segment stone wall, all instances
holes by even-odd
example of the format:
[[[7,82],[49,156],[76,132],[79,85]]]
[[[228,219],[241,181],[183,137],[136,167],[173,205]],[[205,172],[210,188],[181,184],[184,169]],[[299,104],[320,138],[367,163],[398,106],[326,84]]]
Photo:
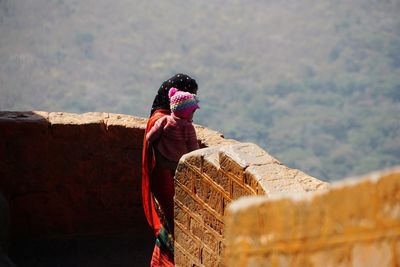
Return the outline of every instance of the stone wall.
[[[141,206],[141,155],[143,135],[146,119],[126,115],[103,113],[72,114],[66,113],[37,112],[0,112],[0,191],[8,201],[10,209],[12,238],[25,238],[105,234],[134,232],[139,244],[146,242],[153,246],[154,238],[146,222]],[[184,156],[179,163],[176,178],[175,214],[176,266],[221,266],[225,245],[225,224],[224,219],[226,207],[234,200],[247,195],[264,195],[271,198],[283,193],[304,193],[323,189],[328,185],[297,170],[287,168],[256,145],[224,139],[221,134],[197,125],[196,130],[202,148]]]
[[[0,193],[0,266],[9,267],[7,266],[14,267],[13,263],[11,261],[8,256],[8,239],[9,217],[9,212],[8,205],[6,201],[2,195]]]
[[[1,112],[0,117],[0,190],[9,202],[12,223],[11,232],[13,238],[47,237],[86,234],[109,233],[132,230],[139,228],[145,229],[144,218],[142,214],[138,180],[140,176],[143,129],[147,121],[136,117],[104,113],[73,114],[38,112]]]
[[[225,210],[228,204],[239,197],[247,195],[264,195],[271,197],[285,192],[296,193],[302,193],[326,188],[327,184],[305,174],[301,171],[287,168],[256,145],[249,143],[241,143],[231,140],[219,141],[219,145],[192,152],[181,158],[175,178],[176,182],[175,205],[175,260],[176,266],[221,266],[223,253],[225,245],[224,220]]]
[[[9,203],[12,223],[11,228],[11,238],[29,238],[37,236],[44,237],[134,231],[140,234],[149,234],[149,230],[143,214],[141,200],[141,156],[143,135],[147,119],[122,114],[96,113],[74,114],[69,113],[32,111],[34,112],[0,112],[0,191]],[[197,133],[203,147],[214,145],[223,140],[221,134],[196,125]]]
[[[361,178],[356,178],[342,181],[322,191],[308,194],[287,194],[287,196],[242,198],[230,206],[226,214],[226,239],[225,262],[226,266],[343,266],[362,267],[369,266],[389,267],[400,266],[400,167],[389,170],[373,173]]]

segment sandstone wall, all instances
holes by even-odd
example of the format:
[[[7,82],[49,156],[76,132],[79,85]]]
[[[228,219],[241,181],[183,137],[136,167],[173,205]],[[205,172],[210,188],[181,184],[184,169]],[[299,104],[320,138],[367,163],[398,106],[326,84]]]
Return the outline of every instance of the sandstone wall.
[[[287,168],[256,145],[249,143],[241,143],[229,140],[219,142],[219,145],[195,151],[186,155],[181,159],[176,176],[175,211],[175,266],[221,266],[223,253],[225,245],[224,221],[225,209],[229,203],[242,196],[249,195],[264,195],[271,197],[286,192],[294,193],[313,191],[324,188],[326,184],[297,170]]]
[[[9,202],[12,225],[11,233],[13,238],[57,236],[135,231],[139,234],[150,234],[141,206],[141,156],[143,135],[146,123],[146,119],[121,114],[99,113],[74,114],[68,113],[52,113],[36,111],[32,112],[0,112],[0,191]],[[197,133],[203,147],[216,144],[223,140],[221,134],[196,125]]]
[[[332,266],[373,267],[400,266],[400,166],[393,169],[368,175],[363,178],[346,180],[320,192],[308,194],[292,194],[284,196],[270,198],[264,197],[242,198],[230,206],[226,214],[226,226],[225,233],[226,241],[225,260],[226,266]]]
[[[145,220],[141,206],[141,156],[143,133],[147,120],[131,116],[105,113],[76,114],[37,112],[0,112],[0,191],[9,202],[11,217],[11,237],[16,238],[26,238],[130,232],[134,231],[140,241],[147,240],[152,246],[154,238]],[[224,218],[227,205],[237,198],[247,195],[264,195],[271,198],[283,193],[303,193],[323,189],[326,184],[297,170],[287,168],[256,145],[225,139],[218,133],[197,125],[196,132],[203,148],[186,155],[180,161],[176,175],[175,218],[175,246],[177,266],[221,266],[225,245],[225,225]]]
[[[0,117],[0,190],[9,202],[12,223],[11,228],[13,238],[22,238],[26,237],[107,233],[140,229],[146,230],[142,213],[138,182],[140,178],[142,138],[146,120],[130,116],[102,113],[73,114],[38,112],[1,112]]]

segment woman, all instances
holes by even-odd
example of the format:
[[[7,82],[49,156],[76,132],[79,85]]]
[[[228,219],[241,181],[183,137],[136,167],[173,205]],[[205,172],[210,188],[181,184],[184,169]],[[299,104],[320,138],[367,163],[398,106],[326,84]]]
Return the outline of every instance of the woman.
[[[166,172],[164,168],[157,168],[157,157],[154,155],[152,146],[146,141],[146,135],[154,125],[158,119],[171,113],[168,92],[173,87],[177,88],[178,90],[196,94],[198,87],[196,81],[187,75],[179,73],[175,75],[166,81],[162,83],[154,100],[144,136],[142,159],[142,195],[144,212],[149,224],[154,231],[156,238],[156,244],[152,255],[151,266],[174,266],[173,245],[174,224],[173,217],[167,215],[166,210],[173,210],[174,184],[173,178],[174,174],[170,172]]]

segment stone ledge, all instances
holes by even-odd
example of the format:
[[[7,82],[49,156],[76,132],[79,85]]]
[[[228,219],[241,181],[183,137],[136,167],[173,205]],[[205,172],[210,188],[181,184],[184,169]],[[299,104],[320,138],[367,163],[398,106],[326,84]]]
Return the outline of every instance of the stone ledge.
[[[223,218],[226,206],[232,201],[246,195],[253,195],[274,196],[284,193],[294,193],[320,190],[328,185],[297,170],[288,168],[255,144],[224,141],[220,141],[218,145],[194,151],[183,156],[180,160],[175,178],[176,182],[175,210],[181,213],[175,215],[175,223],[185,230],[185,244],[180,244],[183,240],[180,236],[181,232],[176,232],[176,245],[181,248],[180,253],[185,253],[186,257],[179,256],[176,260],[176,266],[185,266],[194,264],[207,266],[208,260],[212,258],[215,265],[220,265],[224,248],[224,225]],[[202,245],[194,251],[186,248],[192,238],[194,243],[200,240]],[[195,229],[207,229],[214,233],[212,240],[207,240],[203,232]],[[206,253],[208,257],[199,257],[199,251]],[[252,230],[251,225],[247,225],[247,229]],[[204,248],[214,248],[209,250]]]
[[[0,123],[12,123],[16,124],[21,123],[26,123],[28,124],[33,123],[55,125],[76,125],[99,124],[104,124],[108,126],[123,126],[129,128],[136,128],[145,129],[147,119],[142,118],[129,115],[98,112],[91,112],[79,114],[74,113],[60,112],[31,111],[30,111],[2,111],[0,114]]]
[[[130,115],[99,112],[91,112],[79,114],[74,113],[62,112],[30,111],[0,111],[0,125],[6,126],[3,131],[15,131],[24,133],[27,129],[32,134],[38,133],[43,134],[50,134],[61,137],[69,134],[64,132],[67,129],[77,135],[83,132],[102,131],[106,134],[110,134],[117,137],[123,132],[124,135],[131,134],[136,144],[141,146],[144,131],[147,123],[147,119]],[[222,134],[218,132],[199,125],[195,125],[196,133],[202,147],[209,147],[221,144],[230,144],[239,143],[235,140],[229,139],[225,139]]]
[[[244,197],[231,203],[227,210],[225,235],[227,246],[224,257],[226,266],[246,266],[268,264],[275,262],[280,262],[285,265],[298,266],[308,263],[312,266],[363,266],[372,262],[383,264],[378,266],[398,266],[400,262],[397,254],[400,237],[400,166],[391,169],[372,173],[360,178],[353,178],[338,182],[317,192],[295,194],[291,193],[276,194],[269,198],[264,196],[252,197]]]
[[[255,183],[259,185],[261,189],[260,193],[269,195],[280,194],[284,192],[306,192],[319,190],[328,187],[328,183],[322,181],[310,176],[299,170],[289,168],[285,166],[262,149],[256,145],[251,143],[227,142],[222,141],[219,145],[194,151],[183,156],[180,162],[184,162],[200,168],[202,161],[212,165],[217,169],[221,169],[229,173],[232,173],[251,186],[251,182],[245,179],[253,179]]]

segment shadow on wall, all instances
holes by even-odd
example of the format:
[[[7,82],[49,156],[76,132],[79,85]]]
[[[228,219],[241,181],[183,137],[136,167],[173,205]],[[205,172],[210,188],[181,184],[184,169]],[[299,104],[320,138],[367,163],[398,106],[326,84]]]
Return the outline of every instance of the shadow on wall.
[[[146,120],[130,116],[104,113],[71,114],[38,112],[0,112],[0,192],[8,202],[10,209],[9,257],[19,266],[107,266],[112,265],[129,266],[133,263],[138,266],[147,265],[152,251],[154,239],[142,212],[140,187],[142,139]]]
[[[8,247],[9,215],[9,211],[7,202],[4,197],[0,194],[0,266],[8,267],[11,266],[15,266],[11,261],[8,256]]]

